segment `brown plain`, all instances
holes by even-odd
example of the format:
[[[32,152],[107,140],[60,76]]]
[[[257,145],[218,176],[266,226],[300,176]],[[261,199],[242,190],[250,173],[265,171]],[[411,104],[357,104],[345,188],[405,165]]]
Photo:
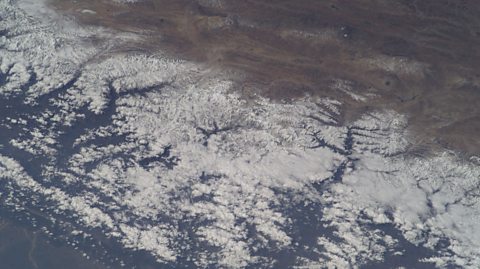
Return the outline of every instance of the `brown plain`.
[[[432,150],[447,147],[468,156],[480,154],[480,6],[476,0],[335,0],[148,0],[133,4],[120,4],[110,0],[52,0],[52,6],[61,12],[75,17],[81,23],[105,26],[116,30],[137,33],[143,40],[118,49],[154,52],[160,49],[181,58],[201,62],[215,68],[227,69],[242,75],[236,86],[247,99],[259,93],[274,100],[287,102],[306,94],[331,97],[343,100],[345,113],[338,120],[343,123],[351,121],[362,112],[383,108],[394,109],[409,116],[411,135],[416,144],[409,150],[413,154],[426,154]],[[339,80],[349,82],[357,94],[374,96],[367,102],[359,102],[332,86]]]

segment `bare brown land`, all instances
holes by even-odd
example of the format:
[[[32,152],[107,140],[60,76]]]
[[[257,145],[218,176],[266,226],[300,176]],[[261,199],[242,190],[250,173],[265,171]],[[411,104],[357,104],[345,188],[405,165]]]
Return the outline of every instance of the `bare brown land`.
[[[381,108],[392,108],[409,116],[412,132],[419,143],[413,150],[419,152],[425,148],[447,147],[469,155],[480,155],[480,4],[475,0],[360,0],[354,1],[342,0],[148,0],[134,4],[119,4],[111,0],[52,0],[52,6],[63,13],[76,17],[82,23],[105,26],[120,31],[133,32],[142,36],[142,41],[120,49],[155,51],[160,49],[182,58],[241,73],[244,77],[237,87],[248,99],[252,94],[260,94],[274,99],[287,101],[307,94],[334,97],[345,102],[345,112],[340,120],[349,122],[363,111]],[[376,94],[367,102],[358,102],[335,87],[340,80],[352,85],[357,94]]]

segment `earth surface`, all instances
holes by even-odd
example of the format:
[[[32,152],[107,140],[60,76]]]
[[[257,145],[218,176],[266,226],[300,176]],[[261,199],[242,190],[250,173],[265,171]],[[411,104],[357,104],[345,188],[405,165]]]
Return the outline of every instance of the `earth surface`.
[[[247,0],[0,0],[0,269],[129,268],[480,268],[480,5],[472,0],[360,0],[356,1],[328,0]]]

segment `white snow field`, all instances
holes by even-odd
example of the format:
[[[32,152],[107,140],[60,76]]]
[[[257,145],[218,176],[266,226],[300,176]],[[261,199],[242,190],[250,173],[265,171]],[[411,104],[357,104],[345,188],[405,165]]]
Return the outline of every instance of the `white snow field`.
[[[73,229],[66,232],[118,242],[128,251],[146,251],[157,263],[174,268],[359,268],[377,265],[381,268],[397,268],[413,265],[423,268],[480,268],[480,166],[460,160],[453,153],[439,152],[435,157],[418,157],[404,154],[410,145],[406,118],[393,111],[380,111],[363,115],[359,120],[343,127],[335,119],[342,109],[338,100],[307,97],[289,104],[274,102],[261,98],[251,102],[244,101],[233,89],[233,82],[226,76],[198,64],[173,59],[161,54],[119,53],[112,49],[132,40],[136,36],[111,32],[107,29],[79,26],[73,21],[55,14],[40,1],[0,0],[0,197],[2,209],[19,214],[35,211],[54,223],[59,222]],[[55,236],[49,227],[43,229]]]

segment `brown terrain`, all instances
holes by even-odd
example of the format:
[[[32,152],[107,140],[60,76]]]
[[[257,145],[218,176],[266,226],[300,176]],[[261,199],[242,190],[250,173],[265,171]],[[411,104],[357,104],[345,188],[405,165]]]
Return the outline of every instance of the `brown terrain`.
[[[133,4],[119,4],[112,0],[52,0],[51,5],[59,11],[75,18],[81,23],[104,26],[116,30],[136,33],[142,37],[142,41],[117,48],[118,50],[165,51],[181,58],[195,61],[241,74],[237,88],[247,99],[257,93],[278,101],[288,101],[306,94],[332,97],[342,100],[345,112],[340,121],[349,122],[362,112],[382,108],[391,108],[408,115],[412,133],[418,145],[412,148],[412,153],[421,153],[428,149],[447,147],[468,156],[480,155],[480,3],[476,0],[228,0],[147,0]],[[344,92],[345,87],[359,95],[370,96],[367,102],[359,102]]]

